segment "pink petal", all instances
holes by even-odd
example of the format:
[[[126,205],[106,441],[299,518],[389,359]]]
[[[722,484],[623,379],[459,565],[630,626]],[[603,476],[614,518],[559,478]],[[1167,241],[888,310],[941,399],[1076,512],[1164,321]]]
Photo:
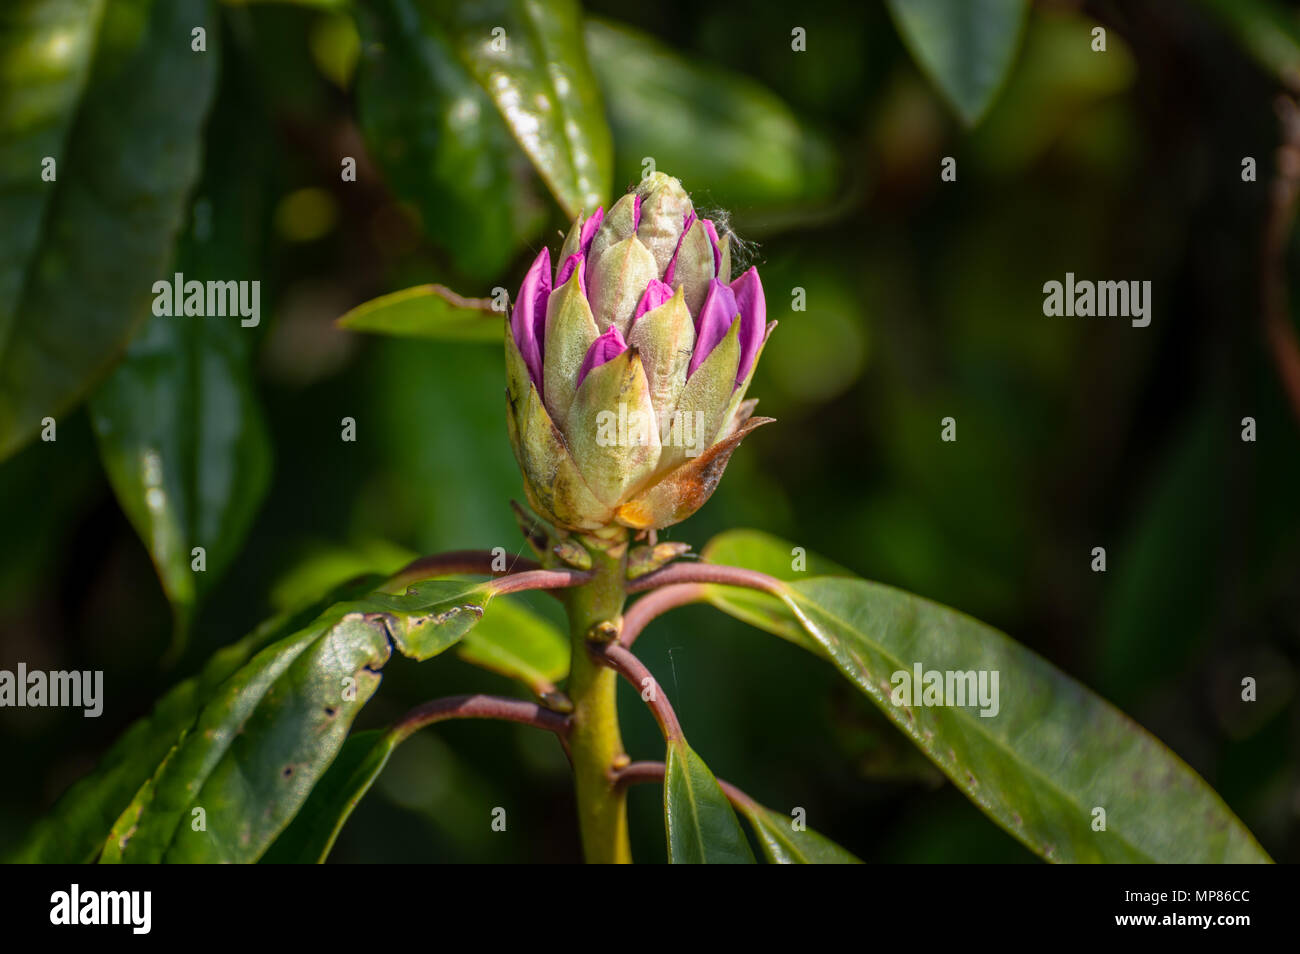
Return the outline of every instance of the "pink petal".
[[[741,318],[739,333],[740,360],[737,372],[737,385],[741,383],[751,370],[765,336],[766,322],[766,310],[765,297],[757,269],[752,267],[731,283]]]
[[[670,285],[657,279],[652,278],[634,312],[633,322],[647,312],[659,307],[673,297],[673,290]]]
[[[544,340],[544,326],[547,302],[551,291],[550,272],[550,250],[544,247],[535,259],[524,279],[511,318],[512,333],[535,385],[540,389],[542,385],[542,351]]]
[[[602,222],[604,213],[603,207],[598,207],[595,213],[585,221],[580,233],[580,252],[584,257],[588,254],[590,246],[595,234]]]
[[[616,325],[611,325],[608,330],[597,338],[590,347],[580,367],[577,383],[579,387],[589,372],[595,368],[603,365],[628,349],[627,345]]]
[[[556,277],[555,286],[557,289],[564,284],[572,275],[577,269],[584,259],[584,253],[578,253],[569,256],[561,266],[560,270]]]
[[[715,278],[710,281],[709,290],[703,307],[696,321],[696,343],[688,368],[688,378],[725,337],[738,313],[736,296],[730,287]]]

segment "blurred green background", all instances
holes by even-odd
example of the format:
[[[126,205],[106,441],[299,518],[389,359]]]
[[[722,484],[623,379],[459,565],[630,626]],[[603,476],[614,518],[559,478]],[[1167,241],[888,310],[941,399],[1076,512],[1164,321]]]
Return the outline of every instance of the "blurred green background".
[[[776,330],[750,392],[778,422],[747,440],[708,506],[664,536],[698,545],[732,525],[763,528],[873,578],[951,605],[1004,630],[1131,714],[1203,774],[1278,861],[1300,861],[1300,426],[1279,383],[1259,322],[1259,260],[1276,144],[1277,61],[1299,50],[1291,8],[1211,3],[1045,3],[1034,6],[1013,47],[1005,84],[972,128],[918,65],[884,4],[673,2],[637,5],[588,2],[588,50],[613,131],[615,195],[638,180],[645,155],[684,183],[704,210],[726,209],[762,276]],[[249,510],[196,609],[180,659],[162,664],[176,622],[153,565],[109,484],[87,410],[60,418],[57,444],[33,443],[0,465],[0,667],[105,669],[104,717],[48,708],[0,711],[0,852],[165,689],[272,611],[360,569],[392,569],[413,553],[523,545],[506,502],[522,492],[505,434],[500,347],[357,336],[334,328],[334,318],[372,296],[432,280],[477,297],[517,286],[526,263],[566,219],[510,136],[486,121],[455,125],[477,101],[423,51],[409,74],[369,59],[398,48],[404,3],[363,3],[359,22],[326,4],[246,4],[212,13],[220,75],[176,261],[192,276],[261,279],[263,322],[238,345],[266,442],[247,462]],[[1031,856],[962,797],[833,670],[785,643],[695,606],[656,622],[637,646],[670,695],[695,748],[718,774],[774,808],[806,807],[809,824],[868,861],[1032,861]],[[550,736],[498,724],[445,724],[407,741],[342,834],[333,861],[578,861],[579,849],[566,761]],[[518,689],[449,655],[420,666],[395,659],[357,726],[384,726],[416,703],[446,693]],[[1145,330],[1118,320],[1044,318],[1041,285],[1069,271],[1082,278],[1151,280],[1155,317]],[[634,851],[641,860],[664,859],[660,795],[645,785],[631,797]],[[624,734],[633,757],[659,758],[658,730],[628,690]],[[442,132],[425,142],[403,129],[412,110]],[[1244,674],[1259,679],[1259,702],[1234,706]],[[357,157],[358,181],[340,181],[339,156]],[[487,812],[507,806],[509,831],[491,832]],[[944,416],[958,419],[957,443],[938,440]],[[940,182],[941,157],[957,158],[957,182]],[[1241,417],[1258,420],[1258,442],[1240,441]],[[357,442],[339,441],[340,418],[356,418]],[[1107,548],[1107,572],[1090,572],[1092,547]],[[1258,182],[1241,181],[1243,156],[1258,160]],[[1090,50],[1090,30],[1107,28],[1107,52]],[[807,52],[791,51],[793,27],[806,29]],[[557,614],[550,599],[522,597],[537,612]],[[790,310],[794,288],[806,291],[807,311]]]

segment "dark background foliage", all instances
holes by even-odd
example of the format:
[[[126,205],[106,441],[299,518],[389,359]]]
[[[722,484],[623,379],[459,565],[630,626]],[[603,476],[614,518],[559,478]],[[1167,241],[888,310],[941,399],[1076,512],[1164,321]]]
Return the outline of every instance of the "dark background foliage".
[[[798,129],[796,174],[728,157],[728,143],[695,136],[684,115],[655,105],[613,114],[616,193],[635,182],[644,154],[684,182],[701,207],[731,210],[780,323],[750,391],[779,422],[747,440],[711,503],[667,536],[698,545],[730,525],[765,528],[873,578],[954,606],[1011,634],[1134,716],[1204,775],[1279,862],[1300,860],[1300,707],[1295,696],[1300,649],[1300,422],[1287,402],[1260,326],[1259,262],[1278,132],[1273,102],[1279,84],[1209,2],[1050,3],[1034,7],[1006,85],[978,127],[967,129],[916,67],[883,4],[597,3],[587,11],[640,29],[701,68],[749,77],[786,103]],[[108,703],[97,721],[67,709],[1,712],[0,849],[7,848],[163,689],[276,608],[351,571],[398,566],[407,554],[473,547],[523,548],[506,502],[522,492],[504,431],[500,348],[359,336],[335,329],[334,318],[368,297],[431,280],[477,296],[517,284],[526,261],[563,226],[563,216],[515,150],[472,142],[450,160],[475,165],[496,154],[506,201],[477,222],[451,198],[375,156],[355,117],[366,96],[392,94],[353,85],[359,42],[347,16],[306,6],[256,4],[220,10],[221,81],[207,125],[204,168],[177,256],[217,275],[261,279],[264,321],[245,341],[273,463],[264,499],[198,607],[180,660],[161,665],[176,623],[149,556],[112,492],[87,410],[61,420],[57,445],[35,443],[0,465],[0,667],[104,669]],[[698,606],[657,623],[638,645],[712,769],[772,806],[803,805],[813,825],[868,861],[1032,860],[1024,849],[990,823],[833,671],[790,646]],[[340,837],[334,860],[578,860],[568,769],[553,739],[510,725],[451,723],[407,741]],[[1070,271],[1082,278],[1151,280],[1153,323],[1043,317],[1041,285]],[[514,691],[509,683],[448,656],[421,666],[395,659],[360,725],[385,725],[415,702],[453,691]],[[664,857],[659,795],[646,785],[631,800],[637,858]],[[629,692],[624,735],[634,756],[657,757],[657,729]],[[703,115],[742,107],[703,78],[683,87]],[[1244,718],[1233,701],[1246,674],[1259,679],[1259,700]],[[492,805],[509,805],[510,831],[493,834],[484,820]],[[358,157],[359,182],[339,181],[338,155]],[[1094,55],[1087,35],[1098,22],[1108,27],[1108,52]],[[957,157],[958,182],[939,182],[940,157]],[[791,26],[807,28],[808,53],[790,53]],[[958,419],[958,442],[939,441],[940,418]],[[338,440],[342,417],[357,419],[357,443]],[[1259,182],[1241,181],[1242,156],[1257,158]],[[1240,441],[1241,417],[1258,420],[1258,442]],[[1093,546],[1108,552],[1106,573],[1089,570]],[[808,311],[790,312],[792,288],[806,289]]]

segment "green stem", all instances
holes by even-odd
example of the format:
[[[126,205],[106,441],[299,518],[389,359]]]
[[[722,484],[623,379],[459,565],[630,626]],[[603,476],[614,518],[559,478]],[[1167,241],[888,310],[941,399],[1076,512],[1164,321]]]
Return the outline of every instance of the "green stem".
[[[627,541],[625,531],[612,538],[582,540],[592,555],[592,577],[587,583],[566,591],[571,637],[571,669],[567,692],[572,704],[570,744],[584,857],[588,863],[630,863],[631,857],[626,814],[626,796],[615,775],[616,768],[628,762],[622,743],[616,704],[617,673],[592,659],[587,649],[588,633],[599,623],[619,620],[626,597]]]

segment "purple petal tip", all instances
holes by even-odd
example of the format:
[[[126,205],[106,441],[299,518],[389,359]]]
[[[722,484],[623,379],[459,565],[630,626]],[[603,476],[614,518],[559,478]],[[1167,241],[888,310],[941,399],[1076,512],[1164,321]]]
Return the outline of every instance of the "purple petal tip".
[[[580,234],[580,253],[585,257],[589,252],[591,243],[603,220],[604,211],[602,206],[597,209],[595,213],[584,221]]]
[[[604,364],[613,359],[628,349],[627,345],[621,333],[616,325],[611,325],[608,330],[597,338],[590,347],[579,369],[577,383],[579,388],[591,370]]]
[[[696,321],[697,340],[688,368],[688,378],[725,337],[738,313],[736,297],[732,288],[715,278],[710,281],[709,290],[704,304]]]
[[[560,270],[556,277],[555,286],[557,289],[564,284],[573,274],[584,260],[584,253],[577,253],[569,256],[561,266]]]
[[[531,265],[521,285],[519,295],[511,317],[512,334],[528,369],[534,384],[540,389],[542,385],[542,354],[546,308],[551,289],[550,250],[544,247]]]
[[[671,285],[657,279],[652,278],[634,312],[633,321],[637,320],[645,313],[661,306],[673,297],[673,290]]]
[[[767,331],[765,298],[757,268],[752,267],[731,283],[741,320],[739,332],[740,355],[736,383],[741,384],[752,368]]]

